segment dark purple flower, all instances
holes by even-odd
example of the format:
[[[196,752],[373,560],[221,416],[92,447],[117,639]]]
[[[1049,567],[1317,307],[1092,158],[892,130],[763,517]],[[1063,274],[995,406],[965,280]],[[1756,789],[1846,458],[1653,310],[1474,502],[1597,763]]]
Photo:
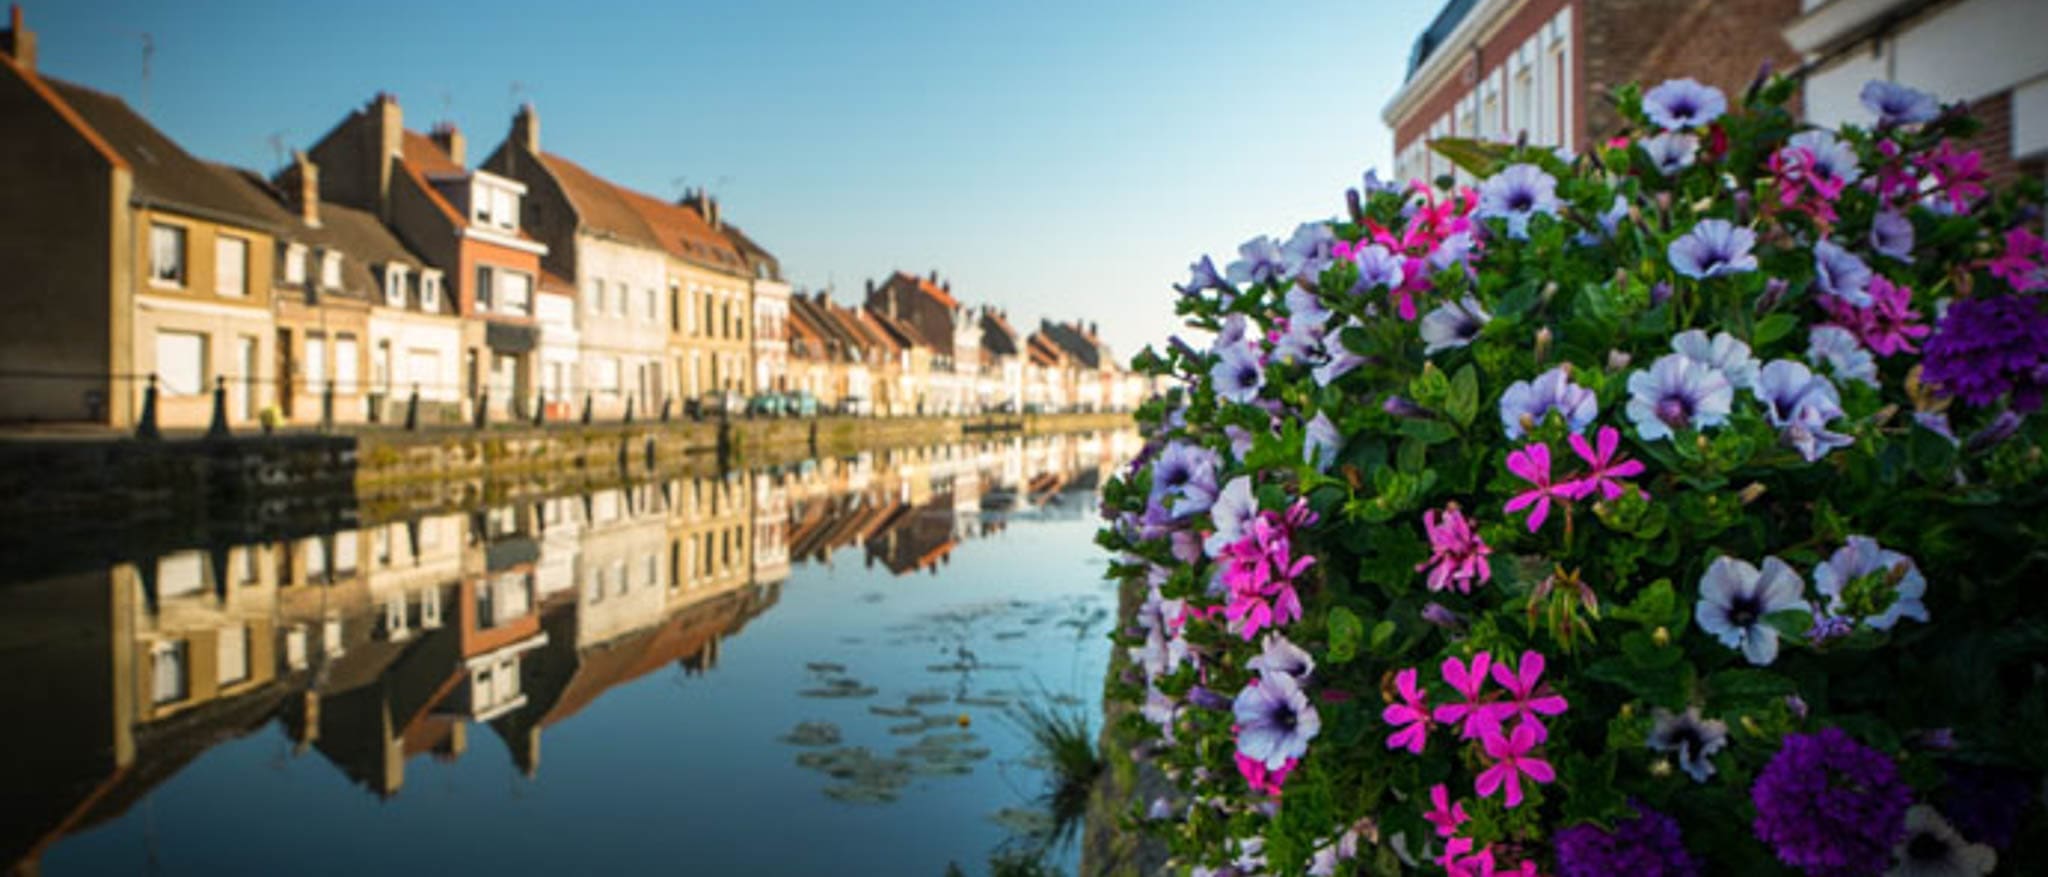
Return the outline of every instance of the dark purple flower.
[[[1816,877],[1845,877],[1882,873],[1893,861],[1893,847],[1906,834],[1906,814],[1913,792],[1899,777],[1895,763],[1883,753],[1859,743],[1838,728],[1825,728],[1817,733],[1787,735],[1780,750],[1758,775],[1750,793],[1757,812],[1753,827],[1759,839],[1772,849],[1780,861]]]
[[[1989,406],[2010,392],[2013,410],[2030,413],[2041,405],[2044,387],[2048,387],[2048,321],[2036,299],[2014,295],[1963,298],[1952,303],[1926,345],[1922,380],[1972,405]]]
[[[1726,98],[1720,90],[1689,78],[1667,80],[1644,94],[1642,106],[1643,112],[1651,121],[1667,131],[1693,128],[1709,124],[1725,112],[1727,107]]]
[[[1934,95],[1892,82],[1881,80],[1870,80],[1860,91],[1860,102],[1878,117],[1881,125],[1919,124],[1932,121],[1940,115],[1940,106]]]
[[[1680,826],[1669,816],[1641,804],[1635,804],[1638,817],[1616,822],[1612,831],[1603,830],[1597,825],[1589,823],[1572,826],[1558,833],[1554,839],[1559,877],[1608,877],[1612,875],[1630,875],[1634,877],[1691,877],[1700,873],[1698,865],[1684,847]]]
[[[1751,252],[1756,240],[1755,232],[1721,219],[1703,219],[1685,235],[1673,241],[1668,248],[1667,254],[1674,271],[1692,278],[1701,279],[1756,270],[1758,262]]]
[[[1969,840],[2001,849],[2011,846],[2025,813],[2035,804],[2034,784],[2021,774],[2007,770],[1979,765],[1957,764],[1948,766],[1948,779],[1940,794],[1942,809],[1954,826]]]

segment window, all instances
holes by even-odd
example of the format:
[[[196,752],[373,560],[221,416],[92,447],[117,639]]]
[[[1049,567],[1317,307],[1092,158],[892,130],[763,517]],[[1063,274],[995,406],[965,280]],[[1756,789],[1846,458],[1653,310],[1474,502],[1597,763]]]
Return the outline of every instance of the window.
[[[282,273],[285,284],[300,286],[306,283],[306,260],[309,252],[304,245],[292,243],[282,245],[280,258],[283,264]]]
[[[219,631],[218,647],[217,680],[222,687],[248,680],[250,674],[249,661],[249,628],[243,624]]]
[[[156,336],[156,371],[161,392],[173,396],[196,395],[204,392],[207,367],[207,338],[204,334],[159,330]]]
[[[176,226],[156,224],[151,226],[150,248],[151,283],[155,285],[182,287],[186,281],[186,229]]]
[[[494,297],[493,293],[494,273],[492,267],[485,265],[481,265],[476,268],[475,285],[473,292],[475,308],[480,312],[489,310],[492,306]]]
[[[355,392],[359,373],[358,352],[358,341],[353,335],[344,334],[337,336],[335,344],[335,373],[337,392],[346,394]]]
[[[392,372],[392,345],[389,339],[378,341],[372,363],[372,373],[371,380],[373,389],[387,393],[391,390],[393,377]]]
[[[613,394],[618,393],[620,376],[619,371],[620,367],[618,358],[599,358],[593,362],[594,372],[591,376],[593,387],[597,392]]]
[[[427,270],[422,272],[420,280],[420,303],[421,309],[430,312],[439,312],[441,308],[441,274],[437,271]]]
[[[590,303],[590,312],[594,314],[602,314],[605,309],[605,285],[603,279],[593,279]]]
[[[624,317],[628,314],[630,291],[629,286],[623,281],[618,284],[615,296],[611,302],[615,316]]]
[[[531,292],[532,278],[528,275],[510,272],[506,272],[501,276],[502,312],[531,316],[533,305]]]
[[[424,385],[429,393],[433,393],[441,389],[442,379],[439,353],[432,349],[415,348],[408,351],[407,367],[407,379],[410,383]]]
[[[644,290],[645,319],[650,323],[659,322],[659,304],[656,289],[649,287]]]
[[[223,235],[215,239],[215,291],[217,295],[228,297],[247,297],[249,293],[247,278],[248,256],[248,242],[244,239]]]
[[[188,647],[185,641],[155,643],[151,648],[152,666],[152,695],[154,703],[160,705],[184,700],[189,692],[187,681]]]
[[[518,207],[518,197],[509,190],[493,188],[491,195],[494,203],[493,208],[495,223],[499,228],[508,230],[517,229]]]
[[[387,305],[400,309],[406,305],[406,270],[404,266],[394,263],[387,263],[384,267],[385,298]]]
[[[306,352],[303,371],[305,389],[311,392],[323,392],[326,386],[327,376],[327,346],[325,336],[309,335],[306,339]]]
[[[336,251],[329,250],[323,252],[321,256],[321,287],[328,291],[339,290],[342,286],[342,255]]]

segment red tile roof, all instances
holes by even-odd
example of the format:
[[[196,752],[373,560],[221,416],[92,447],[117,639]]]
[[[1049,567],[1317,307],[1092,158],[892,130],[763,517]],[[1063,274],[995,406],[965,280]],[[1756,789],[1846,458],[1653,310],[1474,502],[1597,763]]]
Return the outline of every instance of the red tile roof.
[[[415,168],[423,175],[433,175],[446,174],[461,175],[466,173],[466,169],[456,162],[436,143],[429,137],[411,130],[404,130],[402,138],[401,154],[405,162]]]
[[[922,277],[899,271],[895,274],[904,283],[916,290],[932,298],[950,310],[959,308],[958,302],[942,287],[927,277]]]
[[[658,249],[665,247],[651,224],[628,200],[624,189],[590,172],[574,162],[554,154],[541,154],[540,159],[547,170],[561,186],[583,226],[615,237],[627,243]]]
[[[748,273],[745,261],[727,238],[720,234],[693,211],[629,189],[615,186],[616,191],[652,230],[660,245],[677,258],[717,270],[744,275]]]

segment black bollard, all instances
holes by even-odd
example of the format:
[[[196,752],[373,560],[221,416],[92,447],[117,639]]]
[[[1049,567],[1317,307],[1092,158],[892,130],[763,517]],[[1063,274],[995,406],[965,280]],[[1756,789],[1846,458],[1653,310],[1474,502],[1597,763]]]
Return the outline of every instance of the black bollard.
[[[536,396],[535,407],[532,420],[533,425],[537,427],[545,425],[545,421],[546,399],[544,391],[540,391]]]
[[[632,424],[634,420],[635,410],[635,403],[636,397],[629,395],[626,401],[626,405],[623,422],[627,424]]]
[[[217,375],[213,398],[213,411],[207,434],[208,439],[220,439],[229,437],[230,433],[227,422],[225,384],[225,376]]]
[[[593,401],[592,394],[586,390],[586,397],[581,416],[581,422],[585,425],[591,424],[593,420]]]
[[[665,396],[663,402],[660,415],[660,419],[662,423],[666,423],[670,422],[672,413],[673,401],[673,396]]]
[[[420,398],[418,383],[413,383],[406,411],[404,430],[413,431],[417,429]]]
[[[321,429],[325,431],[331,431],[335,424],[335,410],[336,382],[330,379],[323,393],[322,404]]]
[[[474,427],[479,430],[487,428],[489,421],[489,394],[487,389],[480,393],[474,412]]]
[[[162,438],[157,422],[157,403],[158,391],[156,374],[150,372],[145,390],[142,410],[136,426],[135,437],[139,439],[152,440]]]

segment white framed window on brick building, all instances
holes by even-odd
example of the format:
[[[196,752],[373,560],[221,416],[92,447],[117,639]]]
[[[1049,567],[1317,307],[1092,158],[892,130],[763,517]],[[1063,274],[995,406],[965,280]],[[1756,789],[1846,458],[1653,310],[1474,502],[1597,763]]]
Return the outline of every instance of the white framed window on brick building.
[[[283,262],[282,275],[286,284],[296,286],[303,286],[307,278],[307,267],[308,249],[304,244],[288,243],[280,246],[280,257]]]
[[[187,276],[187,231],[183,227],[164,224],[152,224],[150,232],[150,284],[159,286],[184,287]]]
[[[199,394],[205,391],[207,367],[207,336],[200,333],[160,330],[156,334],[156,371],[160,392],[174,396]]]

